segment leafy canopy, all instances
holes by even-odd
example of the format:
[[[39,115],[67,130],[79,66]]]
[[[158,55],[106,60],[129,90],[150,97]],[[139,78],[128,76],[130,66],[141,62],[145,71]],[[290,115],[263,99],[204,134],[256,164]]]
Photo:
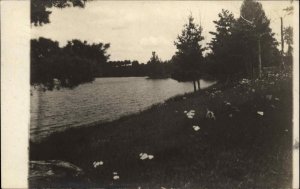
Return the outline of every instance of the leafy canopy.
[[[78,40],[69,41],[65,47],[60,48],[58,43],[49,39],[43,38],[31,39],[31,85],[39,85],[47,89],[51,90],[56,87],[63,87],[72,88],[80,84],[93,81],[98,71],[107,61],[109,57],[106,52],[109,47],[109,44],[87,44],[87,41],[82,42]]]
[[[72,6],[75,7],[79,7],[83,8],[85,6],[85,2],[88,0],[31,0],[31,23],[35,25],[36,26],[50,23],[49,17],[52,11],[46,10],[53,7],[61,8],[64,8]]]

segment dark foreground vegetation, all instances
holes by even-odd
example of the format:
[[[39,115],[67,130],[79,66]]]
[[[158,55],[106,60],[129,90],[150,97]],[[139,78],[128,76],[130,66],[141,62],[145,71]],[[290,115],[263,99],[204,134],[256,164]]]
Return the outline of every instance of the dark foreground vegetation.
[[[290,188],[292,176],[292,77],[290,71],[280,72],[265,73],[261,79],[251,80],[243,79],[229,85],[220,84],[206,90],[169,99],[165,103],[156,105],[145,111],[104,124],[81,128],[71,129],[61,133],[54,134],[40,142],[30,143],[30,160],[60,160],[72,163],[82,169],[82,174],[73,175],[65,171],[62,175],[54,174],[60,170],[54,170],[46,177],[35,177],[31,175],[29,180],[31,187],[78,187],[133,188],[255,188]],[[153,159],[141,159],[140,153],[145,153],[153,155]],[[216,119],[206,117],[207,111],[212,111]],[[93,163],[99,161],[103,163],[95,168]],[[190,117],[189,110],[195,110],[195,115]],[[200,126],[199,131],[194,130],[193,126]],[[113,179],[115,171],[120,178]],[[36,170],[30,170],[31,174]]]

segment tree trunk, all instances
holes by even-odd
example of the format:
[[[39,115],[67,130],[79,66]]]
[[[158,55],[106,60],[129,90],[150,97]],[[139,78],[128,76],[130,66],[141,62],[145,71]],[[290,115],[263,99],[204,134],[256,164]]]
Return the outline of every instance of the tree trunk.
[[[198,90],[200,91],[201,90],[200,85],[200,80],[197,80]]]
[[[196,88],[196,83],[194,79],[193,81],[194,91],[195,93],[197,89]]]
[[[228,85],[230,80],[230,76],[228,75],[227,74],[225,85],[227,86]]]

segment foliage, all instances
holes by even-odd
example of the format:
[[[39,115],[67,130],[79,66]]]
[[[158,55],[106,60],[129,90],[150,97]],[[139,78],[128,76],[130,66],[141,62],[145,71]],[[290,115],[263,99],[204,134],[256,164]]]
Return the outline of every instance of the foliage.
[[[46,24],[50,23],[49,17],[51,13],[48,9],[53,7],[62,8],[73,6],[74,7],[79,7],[83,8],[85,4],[86,0],[31,0],[31,23],[35,25],[35,26],[40,25]]]
[[[254,0],[244,0],[244,1],[241,7],[240,18],[238,19],[237,26],[240,31],[241,32],[245,31],[248,39],[243,45],[245,48],[250,50],[249,56],[250,54],[253,59],[249,57],[251,61],[250,63],[255,70],[258,64],[258,40],[260,40],[261,48],[261,57],[263,66],[270,66],[279,65],[280,54],[277,48],[278,43],[274,37],[275,34],[272,31],[270,27],[270,20],[266,16],[261,3]],[[243,56],[248,54],[247,49],[243,54]],[[246,26],[240,22],[249,24]],[[247,44],[248,40],[250,42]],[[250,23],[246,21],[250,21]]]
[[[54,78],[58,79],[64,86],[69,87],[75,86],[81,83],[92,81],[94,77],[109,76],[147,76],[154,78],[168,77],[169,75],[178,81],[193,81],[195,86],[195,82],[209,74],[222,81],[227,81],[244,77],[254,77],[258,68],[259,56],[261,54],[261,61],[263,66],[274,66],[279,65],[281,60],[279,51],[277,48],[278,44],[270,27],[270,21],[266,16],[261,3],[254,0],[244,0],[240,10],[240,17],[235,19],[233,14],[226,10],[222,10],[217,21],[213,21],[216,27],[216,32],[209,32],[213,35],[213,39],[209,44],[211,51],[204,59],[203,54],[204,49],[201,43],[205,39],[202,35],[202,27],[194,22],[194,18],[189,16],[188,21],[184,26],[182,31],[174,43],[177,49],[175,54],[172,59],[166,62],[162,62],[154,51],[147,64],[141,64],[137,61],[124,60],[122,61],[112,61],[108,62],[109,56],[106,52],[110,45],[101,43],[88,45],[86,41],[75,40],[69,41],[65,47],[60,48],[57,42],[42,38],[36,40],[32,40],[31,60],[31,83],[48,85],[50,88],[54,88],[52,82]],[[31,22],[36,25],[41,25],[49,22],[49,15],[52,13],[46,9],[54,7],[64,8],[71,6],[84,7],[85,0],[32,0]],[[288,51],[286,54],[286,58],[292,59],[292,28],[285,28],[284,35],[285,42],[288,44]],[[285,11],[293,10],[290,8]]]
[[[106,55],[106,51],[109,47],[109,44],[101,44],[103,43],[89,45],[85,42],[83,42],[76,40],[69,41],[66,47],[60,48],[58,42],[55,42],[49,39],[41,38],[31,40],[31,85],[43,85],[47,89],[52,89],[55,87],[66,87],[71,88],[76,86],[82,83],[89,82],[93,81],[96,75],[99,70],[99,66],[103,65],[107,60],[109,56]]]
[[[163,78],[168,76],[168,74],[166,74],[166,71],[164,63],[159,59],[156,53],[157,52],[152,52],[152,56],[148,62],[147,61],[148,72],[148,76],[151,78]]]
[[[211,54],[207,57],[207,61],[210,63],[209,70],[210,73],[220,80],[225,80],[243,77],[255,77],[258,70],[258,59],[260,53],[263,66],[272,66],[279,65],[280,61],[280,54],[277,48],[278,43],[274,37],[274,34],[269,26],[271,21],[266,16],[261,4],[253,0],[244,0],[240,10],[240,17],[235,20],[233,14],[226,10],[223,10],[219,15],[219,20],[215,21],[216,27],[216,32],[210,32],[214,37],[210,44]],[[261,50],[259,52],[259,45]]]
[[[221,81],[227,81],[237,75],[243,70],[241,62],[241,57],[238,53],[238,47],[236,39],[237,37],[235,29],[236,21],[233,14],[228,11],[223,9],[221,13],[219,13],[219,20],[213,21],[216,25],[216,32],[209,32],[214,36],[212,40],[209,44],[212,52],[207,58],[208,62],[213,65],[210,66],[210,74],[214,75],[214,76]]]
[[[177,53],[173,56],[172,60],[175,65],[174,72],[172,75],[173,78],[179,81],[195,81],[200,79],[201,75],[201,66],[203,66],[204,60],[202,53],[205,50],[200,43],[204,38],[202,35],[202,27],[199,25],[194,23],[194,19],[191,15],[188,19],[188,23],[184,25],[184,29],[182,31],[181,35],[179,35],[174,43],[177,49]]]
[[[161,78],[166,78],[170,76],[173,68],[173,64],[169,61],[161,61],[155,54],[155,58],[154,60],[152,56],[147,63],[148,64],[140,63],[136,60],[130,61],[132,60],[113,61],[109,61],[109,62],[105,64],[103,74],[99,75],[98,73],[98,76],[109,77],[118,77],[143,76],[143,77],[147,76],[152,79]]]
[[[284,9],[282,10],[286,12],[286,15],[292,15],[294,11],[294,7],[293,6],[289,6]]]

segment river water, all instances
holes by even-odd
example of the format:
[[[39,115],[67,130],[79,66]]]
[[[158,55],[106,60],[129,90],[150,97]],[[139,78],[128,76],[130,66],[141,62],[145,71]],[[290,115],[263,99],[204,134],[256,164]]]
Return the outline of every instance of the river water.
[[[91,124],[97,122],[104,122],[114,120],[129,114],[138,112],[147,108],[154,104],[160,103],[173,96],[193,91],[193,86],[191,82],[181,83],[171,79],[147,79],[144,77],[120,77],[118,78],[97,78],[94,82],[81,85],[73,89],[64,89],[44,92],[36,89],[32,89],[31,103],[30,136],[33,140],[45,137],[54,132],[61,131],[73,127]],[[212,82],[201,81],[201,87],[204,88],[210,86]]]

